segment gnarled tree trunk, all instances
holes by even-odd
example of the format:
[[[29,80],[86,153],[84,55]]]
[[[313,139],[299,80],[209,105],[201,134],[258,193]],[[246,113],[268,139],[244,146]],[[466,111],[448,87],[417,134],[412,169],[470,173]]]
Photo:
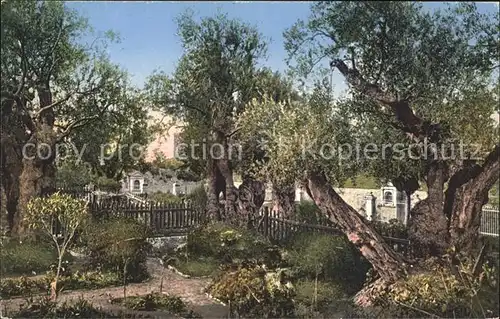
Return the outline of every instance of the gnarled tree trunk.
[[[207,212],[209,219],[214,220],[220,221],[222,217],[219,205],[219,195],[225,191],[225,183],[216,163],[213,159],[209,158],[207,162],[208,195]]]
[[[295,188],[292,183],[292,185],[284,185],[284,186],[273,183],[272,189],[273,203],[274,209],[278,211],[279,216],[284,218],[288,217],[292,215],[295,208]]]
[[[36,196],[43,196],[52,193],[55,189],[55,168],[54,161],[56,157],[56,144],[59,140],[59,138],[54,130],[55,115],[52,106],[52,95],[48,86],[38,88],[41,111],[34,123],[34,128],[28,141],[23,147],[22,162],[23,166],[19,181],[20,192],[19,193],[19,200],[17,208],[17,213],[14,219],[13,233],[20,234],[25,232],[26,228],[23,222],[23,217],[29,201]]]
[[[480,166],[473,164],[468,165],[453,175],[449,182],[448,188],[446,192],[445,214],[449,217],[449,230],[451,238],[451,242],[457,250],[467,253],[471,253],[474,249],[477,243],[481,219],[482,207],[488,200],[488,192],[498,180],[500,171],[500,145],[497,145],[493,151],[488,155],[483,165]]]
[[[409,239],[414,247],[413,251],[418,252],[421,257],[426,256],[439,256],[444,254],[449,245],[448,223],[444,211],[444,186],[447,179],[447,167],[441,162],[435,162],[430,165],[427,176],[428,197],[419,203],[412,209],[409,224]]]
[[[373,266],[384,282],[392,282],[403,277],[405,264],[403,258],[390,247],[384,240],[364,219],[358,212],[344,201],[334,190],[330,185],[326,177],[323,173],[313,173],[308,175],[308,187],[314,201],[321,210],[341,231],[345,233],[350,241],[359,249],[361,253]]]
[[[238,215],[240,216],[241,220],[240,226],[243,226],[249,229],[253,229],[254,225],[253,222],[264,202],[265,198],[265,185],[263,182],[255,180],[255,179],[249,176],[245,175],[243,178],[242,183],[239,187],[238,192]]]
[[[55,174],[56,170],[54,165],[55,153],[46,159],[40,159],[37,155],[33,155],[23,158],[23,167],[21,175],[19,179],[19,185],[20,189],[19,194],[19,200],[17,209],[17,213],[14,220],[14,225],[13,232],[17,234],[21,234],[25,232],[26,228],[23,222],[23,217],[29,201],[34,197],[48,195],[55,191]],[[55,150],[55,143],[47,143],[51,148],[53,153]],[[39,145],[38,143],[33,145]],[[34,158],[29,157],[34,156]]]
[[[22,158],[20,155],[21,152],[18,146],[13,144],[11,139],[6,137],[2,136],[2,143],[0,152],[1,160],[1,182],[5,197],[5,206],[7,214],[8,229],[10,233],[14,226],[14,219],[17,213],[17,207],[19,196],[19,178],[22,168]]]

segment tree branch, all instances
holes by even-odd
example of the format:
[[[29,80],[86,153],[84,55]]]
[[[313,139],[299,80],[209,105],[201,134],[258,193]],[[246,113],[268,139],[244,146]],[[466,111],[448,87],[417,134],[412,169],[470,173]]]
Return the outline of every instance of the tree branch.
[[[48,105],[43,107],[39,110],[33,115],[33,118],[37,118],[38,117],[44,112],[61,104],[69,100],[76,92],[72,92],[62,99],[52,103]]]
[[[435,138],[436,132],[439,128],[438,124],[432,125],[423,121],[422,119],[415,115],[413,111],[409,105],[408,101],[399,99],[391,93],[383,91],[378,85],[372,84],[365,80],[361,75],[357,69],[350,69],[343,60],[338,59],[331,61],[330,66],[339,70],[346,79],[349,85],[356,90],[369,98],[374,100],[378,103],[389,107],[396,118],[403,126],[402,128],[404,132],[409,133],[418,138],[429,137]]]
[[[86,125],[93,120],[97,119],[101,116],[99,115],[92,115],[94,116],[85,117],[74,121],[65,127],[63,131],[57,138],[58,142],[62,140],[62,139],[70,134],[72,130],[73,130]]]

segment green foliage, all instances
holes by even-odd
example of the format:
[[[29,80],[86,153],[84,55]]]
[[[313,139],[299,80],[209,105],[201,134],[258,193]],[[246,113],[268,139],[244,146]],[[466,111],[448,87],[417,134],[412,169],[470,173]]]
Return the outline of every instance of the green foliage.
[[[408,238],[408,230],[406,226],[397,219],[392,219],[388,222],[376,221],[372,221],[371,224],[377,231],[381,235],[385,237],[402,238]]]
[[[259,151],[263,152],[270,160],[253,163],[252,172],[257,176],[265,175],[272,179],[274,183],[286,185],[294,181],[301,181],[304,177],[304,171],[314,171],[320,168],[328,174],[333,184],[340,185],[348,178],[355,176],[359,167],[359,163],[353,159],[346,160],[347,156],[336,151],[344,145],[355,145],[355,128],[348,122],[344,112],[333,108],[332,101],[327,88],[317,87],[303,102],[289,105],[282,103],[276,103],[269,99],[265,99],[261,102],[255,99],[247,107],[238,120],[241,138],[245,140],[259,140]]]
[[[95,181],[95,185],[99,190],[103,191],[114,192],[118,192],[121,188],[121,183],[115,179],[109,178],[105,176],[99,176]]]
[[[157,152],[155,154],[155,158],[152,164],[157,167],[159,168],[171,170],[175,171],[176,170],[182,167],[183,163],[180,161],[176,159],[167,159],[163,153]]]
[[[288,279],[284,269],[277,269],[274,271],[268,271],[264,266],[249,266],[247,267],[239,266],[235,269],[228,269],[220,273],[213,281],[207,289],[212,296],[226,303],[229,303],[233,312],[238,316],[252,317],[277,318],[288,317],[293,314],[294,308],[293,297],[295,293],[293,285]]]
[[[57,245],[57,241],[52,232],[53,221],[58,221],[62,229],[63,242],[62,245],[66,246],[73,237],[76,229],[82,225],[88,217],[88,213],[85,201],[74,198],[66,194],[55,193],[49,197],[45,198],[38,197],[31,200],[28,204],[26,213],[24,217],[26,222],[30,228],[43,231],[55,240]]]
[[[106,313],[99,308],[95,308],[91,303],[83,298],[80,298],[75,301],[73,300],[68,300],[59,305],[47,297],[41,297],[37,299],[29,299],[26,305],[22,306],[19,311],[13,314],[13,318],[41,318],[45,319],[54,318],[123,318],[120,316],[114,316],[116,315]]]
[[[409,102],[411,110],[430,123],[439,123],[443,133],[443,143],[463,143],[466,153],[474,151],[477,145],[481,146],[481,155],[488,151],[497,143],[498,130],[490,117],[498,106],[498,85],[495,70],[498,63],[498,35],[499,15],[480,13],[474,3],[455,4],[439,10],[428,11],[419,2],[331,2],[312,3],[310,17],[305,21],[299,21],[285,32],[285,47],[289,54],[288,61],[297,75],[303,78],[312,73],[319,76],[324,76],[322,63],[337,60],[348,61],[346,65],[370,85],[376,85],[379,90],[394,99]],[[343,111],[361,145],[371,142],[381,146],[389,141],[393,146],[400,142],[405,155],[410,142],[398,120],[381,108],[381,100],[372,99],[358,88],[350,87],[350,96],[330,107],[332,112]],[[379,179],[421,179],[426,167],[420,160],[401,160],[389,149],[385,156],[366,157],[361,164],[362,170]]]
[[[63,159],[65,160],[59,161],[56,173],[56,183],[58,187],[73,188],[80,188],[90,184],[94,180],[94,176],[92,175],[92,171],[90,166],[84,163],[79,163],[75,160],[67,159]]]
[[[100,269],[113,271],[119,273],[121,278],[125,267],[127,275],[126,280],[130,282],[137,282],[146,279],[148,276],[145,264],[147,254],[151,247],[147,240],[149,236],[149,231],[147,227],[133,219],[129,219],[121,217],[114,219],[93,223],[88,226],[83,235],[83,241],[90,253],[85,266],[90,269]]]
[[[317,281],[313,280],[301,279],[295,285],[296,295],[294,299],[297,303],[319,310],[323,307],[339,299],[345,298],[345,292],[343,287],[331,282]]]
[[[13,296],[26,296],[30,295],[37,294],[48,291],[50,284],[50,279],[47,277],[43,277],[35,279],[30,279],[26,276],[22,276],[18,278],[8,278],[0,280],[0,295],[3,299],[7,299]]]
[[[118,303],[127,308],[139,311],[154,311],[159,310],[166,311],[170,313],[180,315],[184,318],[202,318],[198,314],[187,310],[187,307],[180,297],[155,293],[151,293],[144,296],[133,296],[124,298],[120,298],[112,300],[113,303]]]
[[[127,85],[126,74],[116,65],[111,64],[106,54],[106,47],[109,41],[114,41],[114,36],[109,32],[103,35],[93,34],[92,30],[85,19],[65,5],[62,1],[9,1],[2,4],[1,16],[2,20],[1,47],[2,66],[1,77],[2,106],[9,111],[9,116],[2,117],[2,121],[19,120],[9,124],[9,133],[13,134],[17,131],[30,129],[31,133],[24,136],[20,135],[20,143],[25,142],[32,135],[40,136],[38,142],[50,141],[50,143],[58,142],[77,130],[100,118],[122,107],[123,93]],[[31,103],[37,95],[49,97],[40,103]],[[33,116],[44,106],[53,105],[39,116]],[[42,128],[40,124],[47,116],[52,119],[46,123],[54,123]],[[80,40],[84,38],[88,39],[95,38],[91,45]],[[98,145],[96,140],[89,139],[93,144]],[[28,113],[32,116],[22,116]],[[78,144],[78,150],[83,149]]]
[[[151,193],[153,194],[148,194],[148,200],[155,202],[172,204],[174,205],[178,205],[182,203],[182,199],[179,197],[170,193],[166,192],[166,193],[158,191],[159,192]]]
[[[193,206],[193,207],[199,211],[205,211],[208,201],[208,196],[204,185],[202,184],[195,188],[188,194],[187,193],[186,198]]]
[[[301,222],[311,224],[324,224],[329,222],[328,218],[324,215],[313,201],[307,201],[303,200],[298,204],[296,205],[294,213],[291,218],[292,219]]]
[[[200,258],[192,257],[185,260],[181,259],[174,260],[171,264],[179,271],[182,273],[192,277],[206,277],[214,275],[219,269],[219,262],[212,258]]]
[[[372,189],[379,189],[381,185],[380,184],[374,177],[363,174],[360,174],[348,180],[342,185],[342,187],[347,188],[353,188]]]
[[[499,311],[498,300],[498,271],[485,264],[477,275],[473,273],[474,262],[470,259],[458,264],[458,273],[454,273],[448,266],[433,265],[429,270],[407,276],[409,277],[394,284],[382,298],[388,298],[399,306],[401,311],[406,311],[405,316],[421,317],[425,313],[441,317],[468,317],[481,318],[498,316]]]
[[[313,279],[329,280],[339,285],[343,285],[346,290],[355,291],[361,287],[364,282],[366,272],[368,271],[368,266],[354,246],[343,237],[328,234],[308,233],[298,234],[288,245],[288,253],[286,256],[286,260],[291,266],[297,277]]]
[[[29,228],[41,231],[50,238],[52,239],[58,254],[57,259],[56,273],[54,279],[54,288],[55,298],[57,298],[57,284],[63,264],[62,264],[68,247],[72,242],[75,236],[77,229],[81,228],[88,219],[87,205],[85,201],[72,198],[71,196],[65,194],[55,193],[49,197],[43,198],[33,198],[28,203],[23,222],[26,222]],[[54,233],[53,230],[54,222],[58,223],[61,229]]]
[[[96,271],[82,272],[78,271],[72,274],[61,276],[58,281],[58,290],[98,289],[122,284],[122,281],[118,274],[110,272],[100,272]],[[33,278],[23,276],[14,278],[5,278],[0,281],[0,296],[5,299],[18,296],[28,296],[48,292],[50,288],[50,284],[54,279],[54,273],[50,272],[46,276]]]
[[[276,265],[280,260],[280,254],[278,249],[270,244],[268,240],[263,237],[242,229],[238,229],[231,226],[220,223],[214,223],[199,228],[188,234],[187,240],[186,251],[189,256],[207,257],[211,257],[222,263],[237,263],[251,260],[257,262],[261,262],[267,265]]]
[[[57,253],[52,246],[45,243],[25,241],[21,243],[13,240],[7,243],[2,243],[0,251],[0,272],[2,276],[15,275],[30,275],[33,273],[39,273],[48,270],[51,265],[57,257]]]
[[[185,12],[177,19],[179,35],[184,51],[176,70],[171,78],[164,73],[158,72],[151,75],[146,83],[145,88],[151,103],[159,107],[165,112],[183,120],[185,124],[180,138],[187,143],[203,143],[210,147],[214,130],[218,130],[229,136],[235,128],[235,120],[245,107],[248,101],[257,94],[257,63],[264,57],[266,45],[256,28],[236,19],[229,19],[226,15],[220,14],[214,17],[204,17],[198,21],[190,12]],[[206,176],[206,156],[202,156],[202,148],[197,147],[194,156],[189,156],[185,162],[194,176],[201,177]],[[238,92],[238,99],[234,99],[233,94]]]

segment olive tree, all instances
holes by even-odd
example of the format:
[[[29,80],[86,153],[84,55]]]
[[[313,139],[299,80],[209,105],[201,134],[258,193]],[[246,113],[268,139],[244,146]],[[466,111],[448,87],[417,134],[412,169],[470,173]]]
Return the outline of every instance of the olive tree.
[[[2,169],[9,178],[5,183],[6,191],[13,194],[9,208],[9,220],[14,233],[23,233],[24,226],[21,222],[28,202],[31,198],[51,193],[55,187],[55,171],[56,145],[66,139],[78,129],[97,119],[105,113],[120,108],[120,102],[123,97],[122,90],[126,85],[126,74],[117,66],[112,64],[104,53],[107,42],[116,38],[111,32],[97,38],[89,43],[82,43],[81,39],[85,36],[93,35],[85,19],[59,1],[7,1],[2,3],[1,60],[2,150],[8,152],[9,165],[3,165]]]
[[[419,160],[408,159],[395,161],[390,157],[384,161],[377,160],[368,165],[374,174],[392,180],[399,189],[411,194],[422,181],[428,190],[428,197],[413,208],[410,217],[410,236],[417,249],[438,257],[451,248],[469,254],[477,241],[482,206],[488,201],[488,191],[498,179],[500,167],[500,146],[491,116],[498,108],[498,82],[494,75],[499,66],[499,15],[481,14],[473,3],[454,4],[443,10],[426,11],[420,3],[400,2],[319,2],[312,5],[310,18],[306,21],[299,21],[285,33],[289,61],[299,75],[306,76],[320,61],[329,62],[331,67],[342,75],[349,86],[350,100],[349,114],[364,124],[361,128],[368,132],[372,142],[381,143],[385,141],[436,145],[418,152]],[[457,147],[462,141],[464,145],[463,155],[452,157],[441,151],[453,145]]]

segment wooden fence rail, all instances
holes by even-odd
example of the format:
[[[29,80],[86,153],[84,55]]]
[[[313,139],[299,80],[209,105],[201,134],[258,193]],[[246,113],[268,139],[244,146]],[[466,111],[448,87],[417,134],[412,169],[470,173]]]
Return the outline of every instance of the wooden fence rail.
[[[281,242],[285,241],[295,234],[302,232],[307,232],[329,234],[339,236],[344,236],[343,232],[331,225],[323,224],[312,224],[286,219],[279,217],[275,211],[273,211],[267,207],[264,207],[260,215],[252,223],[257,226],[256,229],[259,233],[273,241],[277,242]],[[411,255],[409,239],[384,236],[385,241],[397,251],[405,255]]]
[[[133,202],[123,203],[104,202],[102,203],[91,203],[90,210],[93,217],[99,219],[107,219],[111,217],[125,217],[134,219],[148,226],[157,234],[167,231],[193,228],[204,223],[206,219],[204,213],[196,209],[189,203],[176,205],[167,203],[131,203]]]

